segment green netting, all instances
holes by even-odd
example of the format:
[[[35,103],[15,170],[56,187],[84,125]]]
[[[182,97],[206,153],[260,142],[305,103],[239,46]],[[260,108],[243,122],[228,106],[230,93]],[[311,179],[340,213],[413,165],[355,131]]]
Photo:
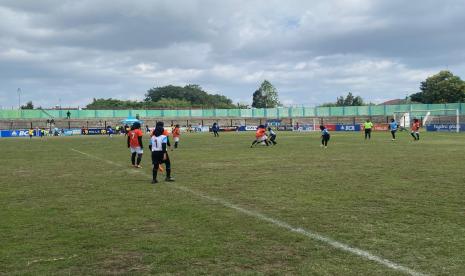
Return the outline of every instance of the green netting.
[[[278,116],[276,117],[281,118],[288,118],[289,116],[289,108],[278,108]]]
[[[191,110],[191,116],[194,117],[202,117],[203,115],[203,110],[199,109],[195,110]]]
[[[215,109],[214,112],[215,112],[215,116],[213,117],[228,117],[228,110],[226,109]]]
[[[289,116],[292,117],[304,117],[304,108],[290,108],[289,112],[290,112]]]
[[[303,109],[303,115],[304,117],[308,116],[306,117],[316,116],[315,110],[316,112],[315,108],[310,108],[306,107],[304,108]]]
[[[252,117],[252,110],[250,109],[241,109],[240,112],[241,117],[245,118],[249,118]]]
[[[261,118],[265,117],[265,110],[263,109],[252,109],[252,114],[254,118]]]
[[[357,115],[360,116],[367,116],[371,115],[370,112],[369,106],[361,106],[357,107]]]
[[[96,118],[96,111],[94,110],[80,110],[79,109],[77,118]]]
[[[231,117],[239,117],[241,116],[240,109],[229,109],[228,112],[228,116]]]
[[[70,110],[71,115],[71,119],[104,118],[124,118],[130,116],[144,118],[175,118],[198,117],[208,118],[219,117],[256,118],[276,118],[299,117],[330,116],[390,116],[397,112],[405,112],[419,110],[459,109],[461,115],[465,114],[465,103],[453,103],[449,104],[421,104],[403,105],[359,106],[333,107],[319,107],[313,108],[305,107],[254,109],[205,109],[183,110]],[[68,110],[0,110],[0,119],[37,119],[60,118],[66,118]],[[455,111],[446,111],[448,112],[431,113],[450,115]]]
[[[343,114],[344,112],[343,116],[347,116],[348,114],[352,114],[353,116],[357,116],[358,114],[358,107],[354,106],[348,106],[343,108]]]
[[[124,118],[129,116],[129,110],[116,110],[115,109],[114,114],[115,117]]]
[[[190,117],[190,110],[178,110],[178,116],[176,117]]]
[[[449,104],[445,104],[445,108],[448,109],[460,109],[460,104],[458,103],[447,103]]]
[[[114,117],[114,111],[112,110],[97,110],[96,115],[98,117],[104,117],[102,118],[110,117]]]
[[[202,117],[212,117],[216,116],[214,114],[214,110],[203,110],[202,115]]]
[[[344,107],[329,107],[329,116],[344,116]]]
[[[163,110],[163,117],[176,117],[177,115],[177,110]]]
[[[277,118],[278,116],[278,109],[272,108],[268,108],[264,110],[266,114],[266,117],[269,118]]]
[[[44,110],[43,112],[44,118],[50,117],[51,118],[62,118],[63,114],[66,116],[67,111],[62,112],[62,110]],[[76,116],[76,112],[78,111],[70,111],[71,115],[72,116]]]
[[[317,107],[315,111],[315,115],[318,116],[330,116],[330,108],[328,107]]]
[[[1,110],[0,113],[0,118],[3,119],[17,118],[21,118],[20,110]]]
[[[385,111],[385,107],[384,105],[382,106],[370,106],[370,112],[369,110],[370,115],[375,116],[381,115],[385,115],[386,114]]]

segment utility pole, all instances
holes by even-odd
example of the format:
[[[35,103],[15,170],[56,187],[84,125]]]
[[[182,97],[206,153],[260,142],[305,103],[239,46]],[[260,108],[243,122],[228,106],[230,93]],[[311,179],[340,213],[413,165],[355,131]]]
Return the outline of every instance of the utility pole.
[[[17,89],[18,99],[18,109],[21,109],[21,88],[19,88]]]

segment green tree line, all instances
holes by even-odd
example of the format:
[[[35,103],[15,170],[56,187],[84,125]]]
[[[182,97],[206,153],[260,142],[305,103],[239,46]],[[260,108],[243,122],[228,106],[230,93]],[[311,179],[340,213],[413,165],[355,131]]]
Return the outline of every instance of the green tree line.
[[[90,109],[139,109],[162,108],[234,108],[237,106],[233,104],[232,100],[222,95],[216,94],[210,94],[205,91],[198,85],[191,84],[183,87],[171,85],[152,88],[148,90],[143,101],[132,101],[112,99],[113,98],[105,99],[101,98],[97,99],[94,98],[92,103],[88,104],[85,108]]]

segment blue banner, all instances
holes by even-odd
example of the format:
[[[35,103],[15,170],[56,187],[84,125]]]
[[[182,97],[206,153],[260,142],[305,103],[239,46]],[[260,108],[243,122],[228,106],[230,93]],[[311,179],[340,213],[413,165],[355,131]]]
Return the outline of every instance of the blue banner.
[[[336,125],[336,131],[359,131],[361,130],[361,126],[358,124],[354,125]]]
[[[88,128],[90,129],[85,129],[84,132],[85,135],[99,135],[106,134],[106,129],[102,128]]]
[[[0,133],[0,137],[29,137],[29,130],[1,130]],[[33,136],[37,136],[36,130],[34,130],[34,132]]]
[[[426,130],[429,131],[434,131],[451,132],[456,132],[457,130],[457,125],[455,124],[430,124],[426,125]],[[465,131],[465,124],[460,124],[460,131]]]

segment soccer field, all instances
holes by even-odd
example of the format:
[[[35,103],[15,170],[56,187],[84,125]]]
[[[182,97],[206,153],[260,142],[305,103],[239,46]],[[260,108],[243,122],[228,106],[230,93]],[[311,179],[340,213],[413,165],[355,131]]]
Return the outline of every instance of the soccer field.
[[[0,274],[183,274],[291,274],[314,275],[465,275],[465,135],[453,133],[423,133],[420,142],[413,142],[408,132],[401,132],[397,141],[391,141],[389,133],[375,132],[371,141],[364,141],[361,133],[333,133],[328,149],[321,148],[318,133],[288,133],[278,132],[278,146],[249,148],[255,133],[221,133],[220,139],[208,134],[184,134],[181,138],[180,148],[170,153],[176,183],[151,184],[150,156],[147,147],[140,170],[130,167],[128,150],[123,137],[61,137],[0,139]]]

